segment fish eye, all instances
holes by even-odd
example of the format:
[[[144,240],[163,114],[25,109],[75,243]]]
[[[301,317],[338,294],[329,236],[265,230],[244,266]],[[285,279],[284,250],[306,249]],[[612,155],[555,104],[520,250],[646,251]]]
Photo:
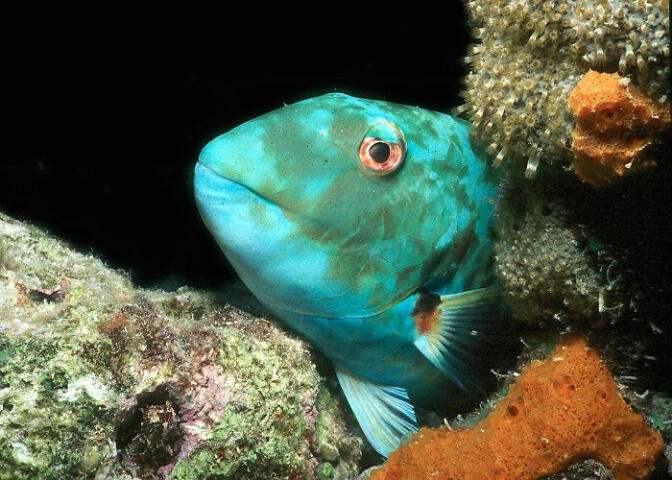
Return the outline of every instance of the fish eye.
[[[382,122],[377,124],[368,131],[359,148],[359,159],[368,172],[380,175],[388,174],[398,169],[404,161],[406,150],[406,144],[405,139],[401,131],[393,124],[389,122]]]
[[[372,160],[378,163],[384,163],[388,161],[392,151],[390,147],[386,142],[382,141],[376,141],[370,145],[368,149],[368,153]]]

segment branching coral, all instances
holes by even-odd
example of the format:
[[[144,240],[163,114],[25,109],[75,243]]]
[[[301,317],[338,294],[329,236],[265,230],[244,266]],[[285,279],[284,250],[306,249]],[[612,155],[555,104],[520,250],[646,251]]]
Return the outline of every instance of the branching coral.
[[[646,0],[626,1],[616,0],[557,2],[538,0],[470,0],[467,7],[478,44],[473,46],[467,60],[471,67],[463,95],[467,103],[463,107],[475,128],[475,135],[490,147],[497,164],[510,157],[517,162],[527,162],[528,173],[533,175],[540,161],[569,161],[570,136],[574,126],[574,118],[567,105],[568,96],[582,75],[590,69],[611,72],[618,71],[629,78],[646,94],[655,100],[669,94],[670,61],[669,54],[669,8],[666,0]]]
[[[525,369],[507,395],[484,420],[471,430],[453,431],[447,428],[431,429],[424,428],[412,437],[409,444],[393,452],[381,469],[373,473],[369,480],[414,479],[505,479],[530,480],[556,472],[581,459],[594,457],[611,469],[616,479],[623,480],[645,478],[652,470],[664,447],[660,435],[646,426],[642,417],[630,410],[619,395],[617,386],[595,350],[587,347],[584,339],[572,338],[556,346],[547,360],[533,362]]]
[[[574,169],[579,178],[597,188],[609,185],[620,176],[655,165],[648,149],[664,131],[669,136],[670,124],[670,115],[669,104],[663,105],[654,102],[618,74],[605,74],[590,70],[577,85],[569,96],[569,106],[577,117],[576,127],[572,136],[572,151],[575,155]]]

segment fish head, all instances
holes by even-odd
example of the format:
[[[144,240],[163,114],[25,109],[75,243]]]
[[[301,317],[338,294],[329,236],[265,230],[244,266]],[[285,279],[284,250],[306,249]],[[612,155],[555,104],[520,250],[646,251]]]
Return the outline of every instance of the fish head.
[[[290,312],[326,318],[375,315],[391,307],[427,280],[446,270],[454,262],[450,253],[475,227],[465,213],[479,193],[472,192],[470,177],[483,175],[481,162],[475,167],[466,157],[473,155],[466,145],[467,126],[444,114],[419,108],[337,94],[328,94],[283,107],[249,121],[213,139],[202,149],[195,171],[195,196],[201,216],[237,273],[255,296],[275,313]]]

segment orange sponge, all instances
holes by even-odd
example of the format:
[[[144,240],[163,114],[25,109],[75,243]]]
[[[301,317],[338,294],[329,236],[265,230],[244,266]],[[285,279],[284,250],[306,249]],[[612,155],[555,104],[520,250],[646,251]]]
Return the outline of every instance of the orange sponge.
[[[409,444],[392,452],[383,466],[372,474],[369,480],[395,480],[406,479],[515,480],[535,479],[561,470],[580,459],[595,458],[612,470],[617,480],[642,479],[650,473],[663,448],[661,435],[646,426],[641,416],[630,410],[618,393],[616,384],[595,350],[588,348],[584,339],[572,338],[558,345],[547,360],[533,362],[525,368],[516,383],[488,416],[471,430],[452,431],[444,427],[436,429],[423,428],[413,436]]]
[[[569,97],[569,106],[577,116],[576,128],[573,133],[572,150],[575,156],[574,169],[579,178],[597,188],[607,186],[624,174],[655,165],[654,161],[647,157],[647,147],[655,141],[657,136],[670,129],[670,115],[669,104],[663,105],[654,102],[617,74],[600,73],[589,70],[571,93]]]

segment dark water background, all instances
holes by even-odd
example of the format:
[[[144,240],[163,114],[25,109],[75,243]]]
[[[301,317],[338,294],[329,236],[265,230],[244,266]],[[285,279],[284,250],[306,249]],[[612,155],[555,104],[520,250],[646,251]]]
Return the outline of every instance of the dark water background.
[[[281,27],[269,33],[259,26],[242,36],[225,35],[225,24],[220,31],[170,29],[127,32],[123,25],[101,34],[94,25],[80,32],[53,25],[47,32],[35,28],[23,32],[4,59],[5,101],[5,140],[9,146],[0,162],[0,211],[43,227],[80,250],[95,253],[113,267],[127,271],[138,285],[174,288],[184,284],[210,289],[234,275],[200,220],[192,198],[192,170],[200,149],[210,138],[260,114],[308,97],[335,91],[445,111],[461,103],[458,95],[465,69],[461,61],[470,38],[461,7],[457,3],[443,11],[437,25],[415,25],[411,32],[404,24],[379,23],[375,17],[361,19],[361,30],[320,31],[320,24],[302,33],[294,24],[291,40],[284,38]]]

